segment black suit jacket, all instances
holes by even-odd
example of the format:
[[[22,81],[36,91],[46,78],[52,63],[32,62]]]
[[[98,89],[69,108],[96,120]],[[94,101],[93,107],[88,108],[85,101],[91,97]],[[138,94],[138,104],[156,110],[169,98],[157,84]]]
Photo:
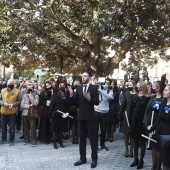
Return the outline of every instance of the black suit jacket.
[[[79,104],[78,108],[78,112],[77,119],[80,120],[95,120],[95,114],[94,105],[99,105],[99,98],[98,91],[96,86],[90,84],[87,91],[88,93],[89,91],[90,95],[91,98],[89,102],[84,96],[83,93],[83,86],[78,86],[76,90],[75,97],[74,95],[76,102],[77,100]]]

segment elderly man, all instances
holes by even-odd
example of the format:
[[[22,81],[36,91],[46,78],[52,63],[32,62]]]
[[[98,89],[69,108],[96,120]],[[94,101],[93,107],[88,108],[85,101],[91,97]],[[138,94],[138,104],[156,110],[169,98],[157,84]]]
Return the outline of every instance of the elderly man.
[[[15,81],[11,79],[9,79],[7,83],[7,88],[2,89],[1,94],[1,98],[0,102],[1,108],[1,112],[2,130],[2,139],[1,144],[3,144],[7,142],[7,124],[9,124],[10,128],[9,135],[10,133],[10,137],[9,141],[10,141],[9,145],[12,146],[14,145],[15,133],[15,124],[16,114],[18,110],[18,106],[20,105],[21,101],[21,95],[18,89],[14,87]]]

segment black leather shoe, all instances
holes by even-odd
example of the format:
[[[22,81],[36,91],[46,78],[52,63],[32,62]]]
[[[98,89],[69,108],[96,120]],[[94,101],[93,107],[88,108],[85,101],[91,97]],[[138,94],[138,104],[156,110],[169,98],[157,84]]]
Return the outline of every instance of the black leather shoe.
[[[74,163],[74,166],[78,166],[82,164],[84,164],[88,161],[86,159],[84,160],[79,160],[78,162]]]
[[[97,165],[97,160],[92,160],[91,167],[91,168],[95,168]]]

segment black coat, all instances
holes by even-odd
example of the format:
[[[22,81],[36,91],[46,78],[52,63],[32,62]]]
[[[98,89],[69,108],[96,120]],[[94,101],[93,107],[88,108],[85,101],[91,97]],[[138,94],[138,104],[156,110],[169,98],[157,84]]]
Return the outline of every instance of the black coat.
[[[120,109],[119,116],[120,116],[122,120],[120,126],[120,132],[125,134],[128,135],[129,135],[129,129],[127,123],[127,121],[125,115],[125,110],[127,113],[129,122],[131,122],[131,120],[133,109],[133,98],[138,95],[134,94],[131,94],[128,90],[126,93],[125,91],[122,102]]]
[[[151,124],[152,111],[154,111],[154,114],[153,125],[157,122],[158,116],[159,111],[161,103],[159,106],[159,109],[153,109],[153,104],[154,106],[155,101],[158,101],[162,103],[164,99],[163,97],[159,98],[156,98],[156,95],[153,95],[151,96],[146,109],[145,112],[144,116],[143,123],[145,123],[149,125]],[[156,124],[155,127],[156,129]]]
[[[68,112],[69,112],[70,104],[69,105],[70,97],[68,93],[68,96],[67,94],[65,99],[63,99],[63,97],[59,95],[57,95],[57,91],[56,91],[53,96],[51,102],[51,104],[49,110],[49,114],[52,119],[51,128],[52,132],[56,132],[57,133],[62,131],[66,132],[68,129],[68,118],[63,118],[61,113],[55,111],[59,110],[65,113]]]
[[[78,120],[95,120],[95,114],[94,105],[99,105],[99,97],[97,87],[90,84],[88,88],[87,92],[90,93],[91,98],[89,102],[84,96],[83,93],[83,86],[78,86],[76,91],[75,96],[74,95],[76,101],[79,102],[78,110],[78,114],[77,116]]]
[[[157,121],[156,133],[159,135],[170,135],[170,110],[167,114],[164,110],[164,109],[166,105],[167,102],[166,99],[164,99],[160,107],[160,109]]]
[[[49,106],[46,106],[47,99],[48,100],[50,100],[51,102],[52,96],[51,90],[50,92],[49,90],[47,95],[44,94],[44,92],[41,93],[39,105],[42,106],[43,110],[42,108],[42,114],[40,118],[39,134],[38,135],[39,139],[42,140],[50,139],[51,137],[51,133],[50,135],[51,130],[50,123]]]
[[[167,112],[163,109],[165,109],[167,102],[165,98],[161,105],[158,117],[157,124],[156,132],[158,139],[159,149],[161,152],[162,159],[164,166],[169,167],[170,167],[170,141],[167,140],[166,144],[161,145],[163,144],[162,143],[160,139],[160,135],[170,135],[170,111],[169,111],[166,113]],[[170,106],[170,105],[168,106],[169,108]]]

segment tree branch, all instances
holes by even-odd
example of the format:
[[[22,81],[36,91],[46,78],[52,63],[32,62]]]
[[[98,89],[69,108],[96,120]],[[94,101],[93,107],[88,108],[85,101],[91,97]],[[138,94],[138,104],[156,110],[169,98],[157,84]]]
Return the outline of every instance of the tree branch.
[[[50,6],[50,10],[54,18],[57,19],[58,23],[67,34],[68,37],[72,39],[72,40],[77,42],[77,45],[78,43],[80,47],[85,49],[89,51],[92,51],[92,45],[87,42],[88,41],[83,41],[81,37],[72,32],[69,28],[62,23],[59,17],[55,15],[52,8]]]

